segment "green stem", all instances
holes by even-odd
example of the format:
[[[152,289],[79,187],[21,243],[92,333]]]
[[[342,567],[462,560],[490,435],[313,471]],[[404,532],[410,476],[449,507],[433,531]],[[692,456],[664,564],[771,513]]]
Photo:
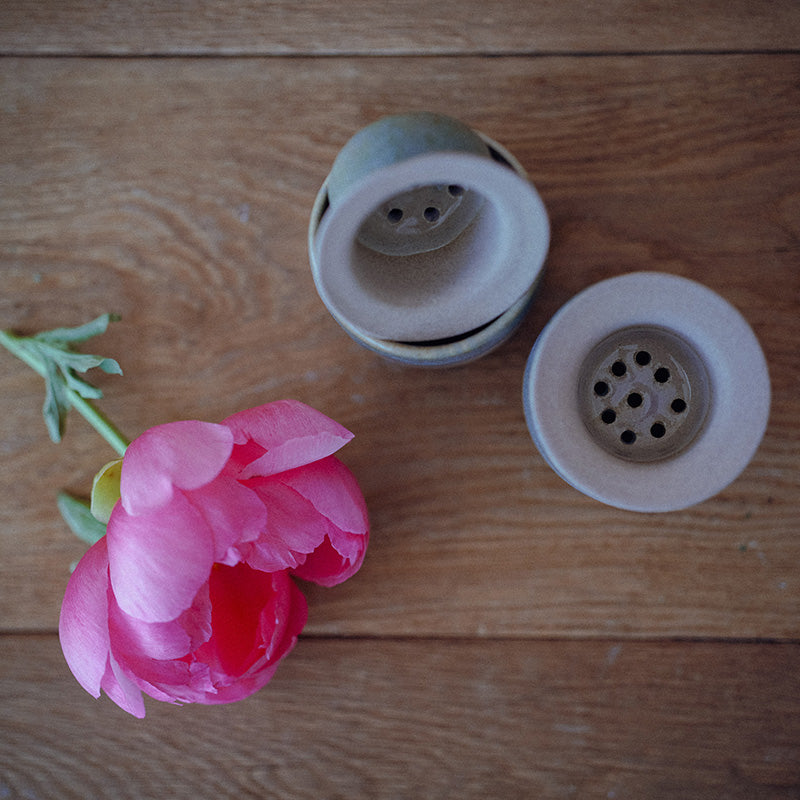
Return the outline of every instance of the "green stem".
[[[120,456],[125,454],[129,441],[104,414],[90,402],[68,387],[64,388],[70,403],[109,444]],[[45,367],[37,357],[21,344],[21,339],[8,331],[0,330],[0,343],[13,354],[28,365],[42,377],[46,376]]]

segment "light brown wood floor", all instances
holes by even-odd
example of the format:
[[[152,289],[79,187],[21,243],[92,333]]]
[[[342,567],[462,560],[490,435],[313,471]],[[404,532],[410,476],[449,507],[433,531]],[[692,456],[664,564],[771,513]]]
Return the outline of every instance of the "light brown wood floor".
[[[184,418],[215,419],[271,399],[295,397],[327,412],[357,434],[341,455],[359,477],[370,507],[373,537],[364,570],[340,588],[309,590],[309,628],[268,688],[228,708],[149,705],[143,722],[83,693],[63,663],[55,631],[68,569],[84,549],[60,521],[53,498],[61,487],[86,494],[94,471],[112,455],[80,418],[71,419],[66,441],[52,446],[40,418],[42,381],[6,353],[0,361],[0,798],[800,798],[800,47],[800,6],[793,0],[682,1],[396,2],[28,2],[9,0],[0,16],[0,326],[25,332],[81,322],[110,309],[123,316],[93,348],[122,362],[125,378],[101,377],[104,410],[131,436],[156,423]],[[553,239],[541,293],[519,332],[503,347],[468,367],[422,372],[388,364],[353,344],[328,315],[314,291],[306,254],[306,227],[313,199],[337,151],[352,133],[384,113],[426,108],[457,116],[509,148],[528,170],[551,214]],[[639,269],[666,271],[700,280],[738,306],[766,350],[773,384],[773,411],[764,443],[743,475],[717,497],[684,512],[654,516],[614,511],[579,494],[550,472],[528,438],[520,400],[524,362],[538,332],[563,302],[599,279]]]

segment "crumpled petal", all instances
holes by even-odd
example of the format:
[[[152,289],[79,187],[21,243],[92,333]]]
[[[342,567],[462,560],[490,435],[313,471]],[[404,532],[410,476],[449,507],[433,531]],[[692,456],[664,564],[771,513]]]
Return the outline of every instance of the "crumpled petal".
[[[324,541],[301,563],[291,572],[298,577],[325,586],[336,585],[346,580],[358,571],[363,562],[368,544],[368,516],[365,502],[355,478],[347,467],[335,457],[329,457],[301,469],[282,474],[279,479],[303,496],[329,522],[328,531]]]
[[[336,457],[328,457],[299,469],[286,472],[280,476],[281,482],[290,487],[311,502],[315,509],[331,521],[338,529],[363,536],[368,531],[368,521],[367,510],[363,495],[351,471]]]
[[[265,530],[243,553],[248,564],[257,569],[270,572],[296,567],[305,560],[307,554],[312,552],[322,543],[329,531],[330,523],[299,493],[281,481],[281,475],[267,478],[252,479],[248,484],[269,510],[268,522]]]
[[[336,422],[315,409],[295,400],[281,400],[237,413],[222,421],[233,432],[235,443],[240,446],[254,441],[264,450],[263,454],[244,466],[240,478],[245,479],[256,476],[266,476],[305,465],[332,454],[353,438],[353,434]]]
[[[291,571],[291,574],[301,579],[327,587],[338,585],[354,575],[361,567],[365,553],[364,542],[359,542],[357,547],[352,548],[354,553],[347,557],[334,548],[328,536],[302,564]],[[341,533],[336,539],[340,547],[343,537],[352,537],[352,534]]]
[[[212,481],[223,469],[233,449],[233,439],[230,429],[223,425],[190,420],[170,423],[150,428],[130,444],[124,456],[121,479],[121,502],[128,514],[137,515],[160,508],[171,499],[174,487],[187,490],[196,489]]]
[[[328,457],[305,467],[280,474],[279,480],[305,498],[327,522],[326,538],[291,572],[298,577],[326,586],[332,586],[342,582],[357,572],[363,561],[368,543],[368,519],[365,501],[356,481],[350,470],[335,457]]]
[[[184,493],[187,500],[202,516],[212,533],[214,542],[214,560],[232,566],[242,559],[236,545],[254,540],[263,532],[267,524],[267,508],[264,503],[252,489],[224,474],[207,485],[195,491]]]
[[[174,619],[190,606],[197,592],[207,580],[214,560],[214,537],[201,513],[180,493],[176,493],[169,504],[149,513],[130,516],[120,504],[115,507],[108,525],[107,534],[111,584],[119,606],[125,613],[147,622],[166,622]]]

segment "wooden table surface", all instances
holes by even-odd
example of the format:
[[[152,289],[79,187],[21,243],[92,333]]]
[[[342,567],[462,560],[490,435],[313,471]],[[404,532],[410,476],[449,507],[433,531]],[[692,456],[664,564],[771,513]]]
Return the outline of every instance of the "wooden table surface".
[[[309,588],[310,621],[299,643],[267,688],[237,705],[176,707],[149,701],[144,721],[86,694],[67,671],[55,631],[68,572],[85,548],[64,526],[54,504],[60,488],[87,495],[94,472],[114,454],[78,416],[71,417],[64,442],[52,445],[41,420],[42,380],[4,351],[0,358],[0,798],[777,798],[800,798],[800,6],[795,0],[681,0],[645,3],[626,0],[320,2],[188,0],[172,3],[7,0],[0,16],[0,327],[30,333],[116,311],[123,317],[87,350],[118,358],[125,377],[101,376],[102,408],[132,437],[153,424],[188,418],[218,421],[234,411],[283,397],[296,397],[337,419],[357,436],[340,454],[359,479],[369,506],[373,538],[363,570],[340,588]],[[527,169],[550,213],[553,235],[543,286],[520,330],[500,349],[466,367],[427,371],[390,364],[353,343],[330,317],[314,290],[305,244],[312,201],[338,150],[353,132],[384,114],[417,108],[453,114],[507,147]],[[655,515],[621,512],[580,495],[549,470],[527,434],[521,402],[522,369],[537,334],[562,303],[597,280],[635,270],[658,270],[697,279],[739,307],[757,334],[769,363],[774,401],[766,437],[745,473],[718,496],[683,512]]]

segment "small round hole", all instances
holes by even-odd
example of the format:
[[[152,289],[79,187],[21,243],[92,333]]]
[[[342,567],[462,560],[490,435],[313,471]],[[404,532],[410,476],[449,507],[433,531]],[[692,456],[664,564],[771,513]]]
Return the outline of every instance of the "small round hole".
[[[625,364],[621,361],[617,361],[612,364],[611,369],[612,374],[617,377],[620,377],[626,374],[627,369]]]
[[[449,185],[447,190],[450,195],[454,197],[462,195],[464,191],[463,187],[459,185]]]
[[[650,430],[650,434],[655,438],[662,438],[666,433],[666,428],[663,423],[657,422],[651,426]]]
[[[423,213],[424,217],[427,221],[432,223],[437,221],[440,216],[440,211],[436,207],[430,206],[425,209]]]
[[[650,353],[646,351],[640,351],[636,353],[635,358],[636,363],[641,366],[645,366],[650,363],[651,357]]]
[[[611,409],[605,409],[601,415],[601,419],[604,423],[609,424],[613,423],[616,419],[616,413]]]
[[[387,214],[387,218],[389,222],[395,224],[401,221],[403,217],[403,211],[399,208],[391,208]]]
[[[629,445],[633,444],[636,440],[636,435],[633,431],[629,430],[625,430],[620,434],[620,439],[624,444]]]
[[[601,397],[606,396],[609,391],[609,386],[606,382],[602,381],[598,381],[594,386],[594,390],[595,394]]]
[[[671,406],[672,411],[676,413],[681,413],[685,411],[687,407],[687,403],[681,398],[677,398],[672,401]]]
[[[670,377],[670,371],[664,367],[660,367],[654,371],[654,379],[659,383],[665,383],[669,381]]]
[[[640,393],[631,393],[627,398],[627,404],[632,408],[636,408],[642,405],[643,399]]]

